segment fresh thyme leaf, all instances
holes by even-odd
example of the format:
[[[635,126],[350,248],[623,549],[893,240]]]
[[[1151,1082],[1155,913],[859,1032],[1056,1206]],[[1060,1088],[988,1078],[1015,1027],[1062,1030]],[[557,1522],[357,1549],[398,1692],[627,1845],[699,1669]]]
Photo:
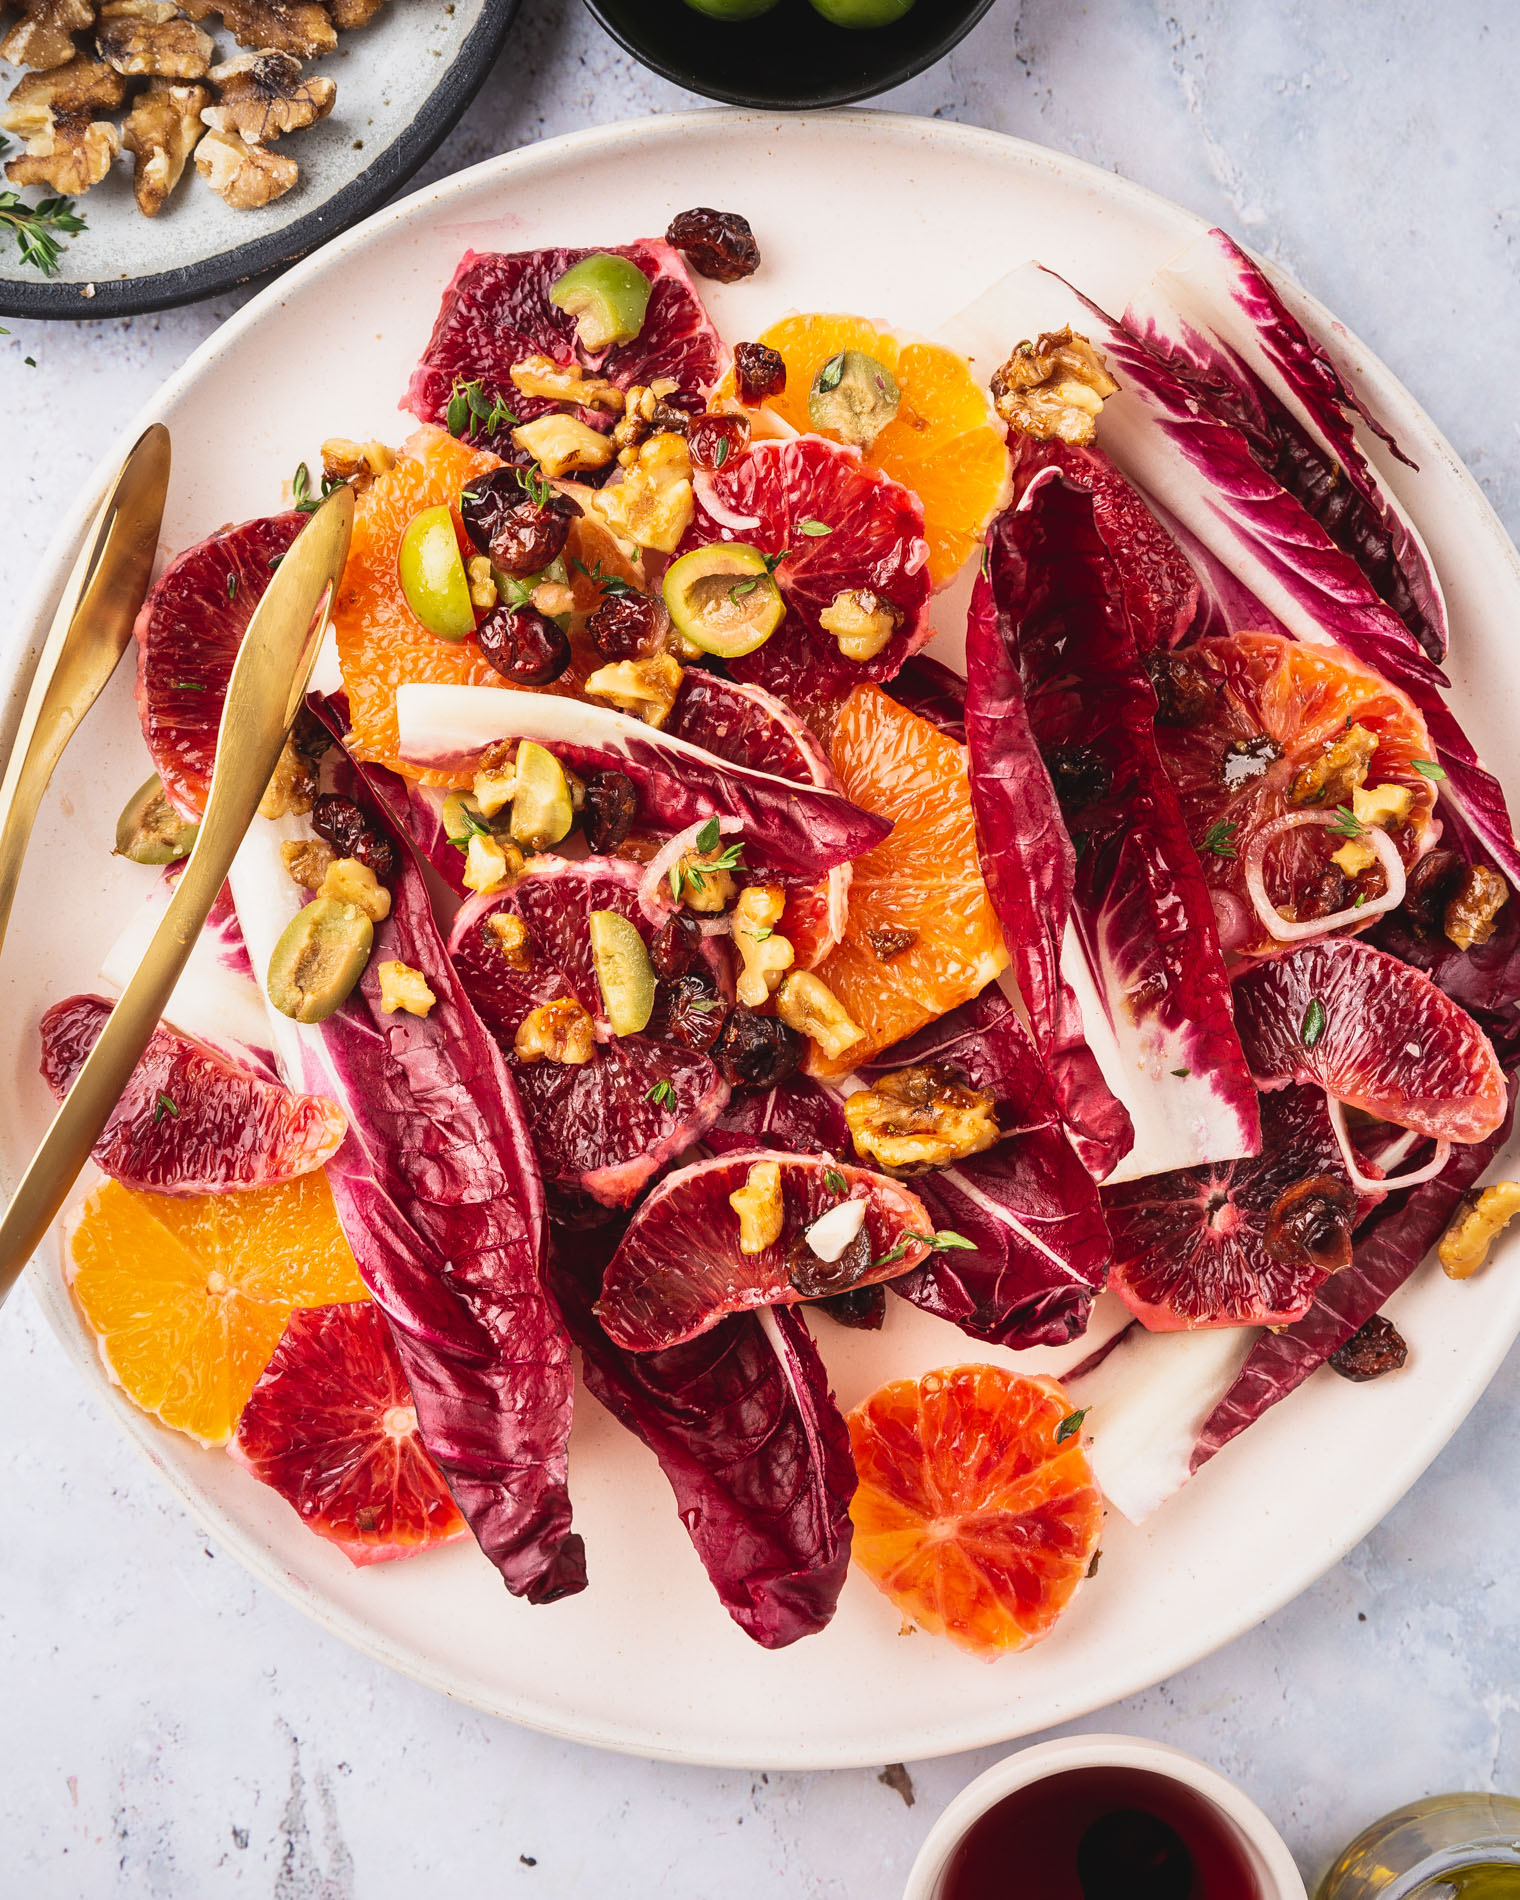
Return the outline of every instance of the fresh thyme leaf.
[[[1201,848],[1220,858],[1232,860],[1238,858],[1238,851],[1230,841],[1239,824],[1220,820],[1209,827],[1202,841]]]
[[[991,551],[989,545],[984,544],[980,560],[980,570],[982,577],[991,579]]]
[[[159,1092],[157,1096],[154,1115],[154,1126],[158,1125],[166,1114],[178,1119],[180,1111],[172,1098],[165,1093]]]
[[[686,1008],[693,1013],[705,1015],[716,1012],[726,1006],[722,998],[711,998],[709,999],[698,999],[685,1004]]]
[[[203,682],[185,679],[177,679],[170,682],[172,688],[179,690],[202,692],[208,689]]]
[[[304,460],[298,465],[292,480],[292,499],[295,508],[302,512],[312,512],[309,468]]]
[[[1055,1442],[1060,1445],[1079,1432],[1090,1408],[1084,1408],[1067,1415],[1058,1425],[1055,1435]]]
[[[468,395],[457,380],[446,405],[445,422],[449,433],[456,438],[461,437],[469,427],[471,411]]]
[[[671,865],[668,876],[673,899],[677,903],[681,902],[685,873],[684,868],[679,860]]]
[[[234,572],[229,572],[226,582],[226,594],[229,602],[235,601],[238,587],[238,575]]]
[[[752,931],[745,932],[756,944],[763,943],[769,940],[773,934],[773,928],[769,926],[760,926]]]
[[[276,571],[279,567],[284,557],[283,553],[274,556],[269,560],[268,565],[271,572]]]
[[[836,1170],[830,1169],[825,1172],[825,1182],[830,1191],[837,1195],[843,1195],[846,1191],[847,1184],[843,1175]]]
[[[718,443],[714,451],[713,460],[714,469],[721,469],[729,458],[731,451],[731,443],[725,435]]]
[[[1432,780],[1444,780],[1447,776],[1443,768],[1435,761],[1423,759],[1412,759],[1411,763],[1416,771],[1426,778]]]
[[[1315,1048],[1322,1038],[1327,1024],[1327,1013],[1320,999],[1312,998],[1305,1011],[1300,1028],[1300,1041],[1303,1048],[1309,1050]]]
[[[1335,835],[1353,840],[1360,836],[1364,828],[1361,822],[1349,807],[1342,805],[1336,808],[1335,821],[1327,828]]]
[[[872,1263],[872,1270],[894,1263],[905,1256],[909,1243],[916,1241],[926,1246],[930,1253],[958,1250],[977,1251],[977,1244],[953,1230],[943,1230],[930,1234],[907,1230],[895,1248]]]
[[[474,836],[492,836],[490,826],[477,814],[461,803],[456,809],[464,828],[460,833],[449,832],[449,840],[453,846],[462,852],[467,852],[470,841]]]
[[[711,852],[717,848],[720,840],[720,826],[717,817],[711,817],[699,830],[695,839],[696,849],[704,853]]]
[[[645,1100],[659,1106],[673,1107],[676,1101],[676,1093],[670,1079],[661,1079],[647,1092]]]
[[[767,574],[773,574],[779,565],[794,554],[795,550],[789,548],[772,555],[762,555]]]
[[[798,525],[798,529],[801,534],[809,538],[819,538],[832,534],[833,528],[818,519],[803,519]]]
[[[599,559],[590,568],[580,557],[572,557],[571,565],[599,587],[605,597],[618,597],[635,594],[639,591],[626,580],[606,573]]]
[[[815,380],[815,388],[820,392],[826,393],[838,387],[843,377],[845,360],[844,353],[840,352],[828,360],[819,371]]]
[[[1353,899],[1352,908],[1360,908],[1366,903],[1366,896],[1365,892],[1358,892]]]
[[[736,605],[742,598],[755,591],[759,584],[758,578],[752,578],[736,584],[728,590],[727,598]]]
[[[53,233],[76,234],[87,229],[85,220],[75,213],[73,199],[55,196],[43,199],[34,206],[27,205],[15,191],[0,192],[0,228],[8,228],[15,238],[21,261],[48,276],[56,275],[62,248]]]
[[[1190,1077],[1191,1071],[1189,1067],[1181,1067],[1170,1071],[1173,1076],[1180,1079],[1186,1079]]]
[[[541,508],[546,507],[553,498],[554,490],[537,465],[531,465],[519,470],[520,483],[536,506]]]

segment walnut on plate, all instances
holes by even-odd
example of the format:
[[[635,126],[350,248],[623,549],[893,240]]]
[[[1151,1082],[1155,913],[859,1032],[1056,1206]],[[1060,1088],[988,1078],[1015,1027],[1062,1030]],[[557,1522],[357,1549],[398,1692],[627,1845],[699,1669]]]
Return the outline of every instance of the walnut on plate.
[[[174,0],[107,0],[100,10],[95,42],[101,58],[120,74],[184,80],[201,79],[208,71],[213,51],[212,37],[181,14]]]
[[[385,4],[385,0],[328,0],[327,10],[335,27],[342,32],[367,25]]]
[[[198,23],[217,13],[240,47],[283,52],[300,59],[316,58],[336,50],[337,36],[326,8],[312,0],[182,0],[183,11]]]
[[[280,197],[296,184],[300,170],[294,161],[262,147],[249,145],[236,135],[207,129],[195,152],[195,167],[211,188],[233,209],[258,209]]]
[[[90,0],[19,0],[22,17],[0,41],[0,57],[18,66],[40,71],[54,70],[71,61],[77,53],[72,34],[94,25],[95,8]]]
[[[76,197],[104,178],[121,146],[116,125],[91,117],[96,110],[119,107],[126,91],[122,78],[107,65],[78,54],[62,67],[28,72],[13,89],[0,119],[0,127],[25,139],[23,152],[4,166],[7,178],[15,185],[46,185],[61,195]]]
[[[322,76],[303,80],[300,62],[288,54],[268,50],[243,54],[213,69],[210,76],[219,88],[218,103],[204,111],[204,122],[214,130],[234,134],[250,145],[263,145],[291,131],[303,129],[323,119],[332,109],[337,91],[334,80]]]
[[[133,192],[140,212],[146,217],[155,217],[178,184],[189,159],[205,130],[201,116],[212,95],[204,85],[155,78],[136,100],[122,126],[122,145],[134,158]]]

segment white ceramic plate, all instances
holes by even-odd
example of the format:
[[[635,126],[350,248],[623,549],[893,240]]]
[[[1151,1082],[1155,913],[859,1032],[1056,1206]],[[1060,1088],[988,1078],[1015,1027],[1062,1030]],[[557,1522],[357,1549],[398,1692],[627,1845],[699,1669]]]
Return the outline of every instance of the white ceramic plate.
[[[117,1423],[224,1548],[347,1641],[426,1682],[503,1716],[585,1742],[679,1760],[800,1768],[910,1759],[997,1742],[1088,1712],[1183,1667],[1239,1634],[1302,1589],[1370,1528],[1425,1468],[1477,1398],[1520,1326],[1520,1278],[1497,1267],[1459,1287],[1426,1270],[1393,1308],[1414,1346],[1406,1372],[1368,1387],[1321,1375],[1225,1452],[1141,1530],[1111,1520],[1101,1571],[1051,1638],[1032,1652],[987,1667],[922,1634],[904,1638],[887,1599],[852,1575],[831,1628],[777,1655],[758,1650],[730,1622],[705,1581],[652,1457],[589,1400],[578,1408],[571,1482],[593,1578],[584,1595],[543,1610],[515,1603],[473,1549],[357,1571],[231,1461],[154,1427],[109,1386],[49,1253],[31,1281],[52,1323]],[[663,229],[672,212],[696,202],[741,208],[755,223],[768,263],[755,280],[711,293],[717,322],[735,340],[792,306],[852,308],[928,333],[1006,269],[1035,256],[1111,307],[1201,228],[1190,215],[1081,162],[956,124],[853,113],[798,119],[706,112],[582,134],[529,148],[428,189],[331,244],[262,294],[205,345],[144,412],[172,427],[177,461],[165,537],[170,549],[276,504],[281,480],[329,434],[399,434],[395,405],[463,248],[616,242]],[[102,946],[136,901],[145,873],[106,855],[118,806],[145,769],[125,670],[60,769],[29,860],[4,961],[0,1089],[14,1106],[0,1134],[0,1159],[11,1178],[42,1130],[49,1105],[36,1072],[36,1022],[42,1006],[93,981]],[[1409,397],[1346,332],[1306,302],[1422,467],[1386,471],[1426,535],[1449,591],[1458,708],[1488,758],[1507,760],[1517,715],[1512,630],[1520,620],[1520,565],[1477,488]],[[898,1301],[882,1335],[855,1335],[821,1322],[821,1344],[846,1407],[885,1377],[994,1354]],[[54,596],[91,493],[47,560],[33,618]]]

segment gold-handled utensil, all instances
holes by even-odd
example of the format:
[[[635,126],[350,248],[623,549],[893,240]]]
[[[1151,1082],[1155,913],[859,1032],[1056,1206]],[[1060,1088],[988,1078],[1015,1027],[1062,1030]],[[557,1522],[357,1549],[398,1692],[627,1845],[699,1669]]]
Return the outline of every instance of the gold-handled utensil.
[[[11,753],[0,785],[0,939],[3,943],[26,848],[43,794],[64,748],[116,668],[131,639],[136,615],[147,593],[167,492],[171,461],[169,432],[162,424],[152,424],[132,447],[89,529],[39,656]]]
[[[154,936],[60,1108],[0,1223],[0,1300],[4,1299],[63,1206],[160,1019],[272,775],[303,698],[347,552],[353,519],[353,492],[345,485],[325,501],[282,560],[250,622],[227,688],[207,806],[193,848]]]

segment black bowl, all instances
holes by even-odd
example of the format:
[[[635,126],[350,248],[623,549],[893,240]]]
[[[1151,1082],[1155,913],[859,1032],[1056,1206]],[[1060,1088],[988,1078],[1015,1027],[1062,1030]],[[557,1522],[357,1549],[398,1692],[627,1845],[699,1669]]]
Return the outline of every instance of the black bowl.
[[[640,61],[673,82],[714,99],[745,107],[795,109],[841,105],[865,99],[915,76],[950,51],[989,10],[994,0],[919,0],[898,23],[875,29],[843,29],[827,23],[806,0],[779,0],[772,11],[750,22],[732,23],[709,19],[679,0],[586,0],[587,7],[612,37]]]

